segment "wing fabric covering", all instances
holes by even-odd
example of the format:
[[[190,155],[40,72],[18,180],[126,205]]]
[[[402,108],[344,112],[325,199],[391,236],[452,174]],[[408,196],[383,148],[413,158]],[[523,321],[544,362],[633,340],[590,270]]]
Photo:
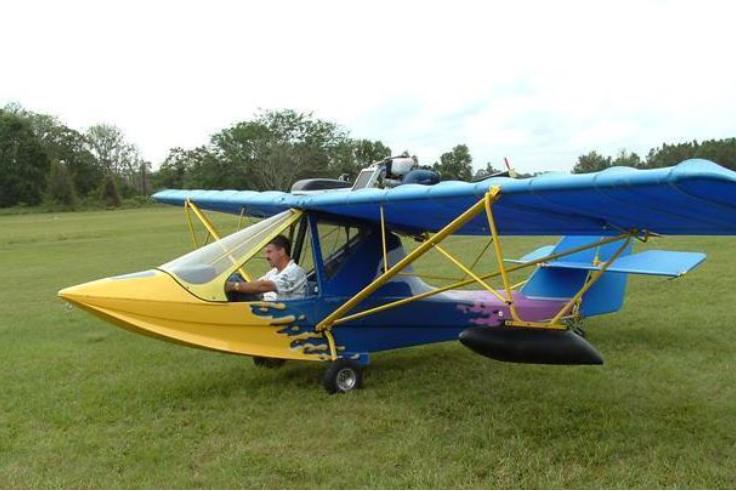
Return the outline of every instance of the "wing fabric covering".
[[[182,206],[188,198],[204,209],[255,216],[269,216],[289,208],[297,208],[376,222],[380,222],[380,207],[383,206],[387,224],[392,228],[410,231],[437,231],[480,199],[493,185],[501,187],[501,198],[492,206],[501,235],[614,235],[633,228],[671,235],[736,235],[736,173],[707,160],[691,159],[672,167],[644,170],[622,167],[613,167],[600,172],[587,174],[548,174],[526,179],[492,178],[476,183],[445,181],[433,186],[410,184],[390,189],[366,189],[355,191],[337,191],[308,196],[279,192],[179,190],[162,191],[152,196],[159,202]],[[487,235],[488,230],[487,219],[482,213],[459,231],[460,235]]]

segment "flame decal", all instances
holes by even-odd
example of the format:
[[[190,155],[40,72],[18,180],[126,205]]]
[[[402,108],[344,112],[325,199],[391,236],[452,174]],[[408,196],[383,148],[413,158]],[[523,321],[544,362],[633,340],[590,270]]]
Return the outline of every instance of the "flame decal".
[[[284,326],[276,332],[290,339],[290,349],[306,355],[315,355],[322,359],[326,359],[330,354],[328,342],[324,334],[315,331],[314,323],[310,322],[306,314],[290,309],[285,303],[254,302],[250,304],[252,314],[258,317],[268,319],[271,326]],[[338,352],[345,351],[345,346],[337,346]]]

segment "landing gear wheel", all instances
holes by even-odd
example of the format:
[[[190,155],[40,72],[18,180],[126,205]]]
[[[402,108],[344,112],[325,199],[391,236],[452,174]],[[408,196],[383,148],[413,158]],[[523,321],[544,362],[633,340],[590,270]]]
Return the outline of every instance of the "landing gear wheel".
[[[273,369],[279,368],[285,364],[286,360],[278,358],[260,357],[256,356],[252,358],[255,366],[260,367],[266,368]]]
[[[342,359],[331,363],[324,373],[323,384],[326,391],[331,394],[340,392],[344,393],[361,387],[362,381],[362,370],[360,366],[354,362]]]

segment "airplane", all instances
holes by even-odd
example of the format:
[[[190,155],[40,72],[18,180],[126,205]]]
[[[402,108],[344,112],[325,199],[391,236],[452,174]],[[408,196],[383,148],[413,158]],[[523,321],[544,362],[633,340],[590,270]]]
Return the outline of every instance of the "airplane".
[[[372,167],[371,174],[351,185],[327,183],[323,192],[265,192],[226,190],[163,190],[152,195],[157,202],[184,207],[195,244],[192,216],[199,217],[214,241],[153,269],[72,286],[58,292],[63,299],[103,319],[135,333],[183,345],[252,357],[257,365],[276,368],[288,360],[326,362],[323,384],[328,393],[346,393],[362,386],[363,373],[373,353],[424,344],[457,341],[480,355],[507,362],[579,365],[600,365],[603,359],[579,328],[583,319],[620,311],[630,273],[678,278],[703,263],[704,253],[654,250],[634,251],[632,246],[662,235],[736,235],[736,173],[707,160],[691,159],[672,167],[643,170],[618,166],[590,174],[546,174],[522,180],[497,175],[478,182],[445,181],[425,184],[404,177],[417,170],[411,168],[387,187],[361,186],[391,175],[386,164]],[[281,301],[237,301],[225,291],[225,281],[237,272],[248,281],[264,246],[279,233],[291,238],[293,259],[307,270],[308,289],[305,297]],[[431,250],[442,255],[461,274],[450,283],[435,287],[412,265]],[[556,242],[513,260],[503,255],[503,236],[563,236]],[[258,218],[256,222],[221,238],[204,210]],[[447,250],[445,242],[450,236],[485,236],[484,247],[476,257],[459,257]],[[493,271],[478,271],[478,263],[492,261]],[[511,279],[524,270],[531,273],[515,285]],[[408,253],[404,246],[414,239],[417,245]]]

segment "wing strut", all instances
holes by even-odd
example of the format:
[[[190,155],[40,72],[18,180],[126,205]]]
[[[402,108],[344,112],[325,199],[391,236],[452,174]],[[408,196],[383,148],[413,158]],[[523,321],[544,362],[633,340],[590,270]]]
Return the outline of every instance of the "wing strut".
[[[508,305],[512,318],[505,324],[522,327],[563,330],[568,327],[560,322],[569,316],[568,312],[577,304],[585,293],[599,280],[609,267],[621,254],[634,237],[645,242],[650,235],[648,231],[640,232],[635,229],[624,231],[620,234],[554,254],[549,254],[506,268],[500,242],[500,235],[493,216],[492,204],[500,198],[500,188],[493,186],[482,198],[436,233],[427,237],[425,241],[390,268],[384,267],[384,271],[368,285],[317,324],[316,331],[325,333],[330,338],[330,331],[333,326],[362,318],[372,314],[403,305],[477,282]],[[560,310],[553,318],[546,322],[529,322],[521,319],[516,310],[512,294],[513,288],[519,285],[511,285],[508,274],[512,272],[599,246],[625,239],[622,245],[610,259],[603,263],[597,264],[599,268],[582,287]],[[434,247],[470,278],[412,296],[404,298],[349,315],[345,315],[396,275],[401,274],[404,269]],[[491,234],[489,245],[493,243],[498,262],[499,268],[496,272],[478,275],[440,246],[440,242],[457,231],[483,211],[486,213]],[[498,276],[502,278],[505,296],[490,286],[485,280]],[[331,357],[334,361],[337,357],[333,343],[330,343]],[[386,234],[384,220],[381,220],[382,236]]]
[[[195,247],[198,247],[196,238],[190,213],[190,209],[204,226],[208,232],[205,242],[210,235],[216,240],[220,240],[220,236],[213,224],[208,218],[197,206],[194,202],[187,198],[184,205],[185,212],[187,216],[188,224],[192,238]],[[238,270],[238,271],[246,281],[252,281],[252,276],[246,272],[242,265]],[[235,259],[228,254],[232,262],[235,263]]]

